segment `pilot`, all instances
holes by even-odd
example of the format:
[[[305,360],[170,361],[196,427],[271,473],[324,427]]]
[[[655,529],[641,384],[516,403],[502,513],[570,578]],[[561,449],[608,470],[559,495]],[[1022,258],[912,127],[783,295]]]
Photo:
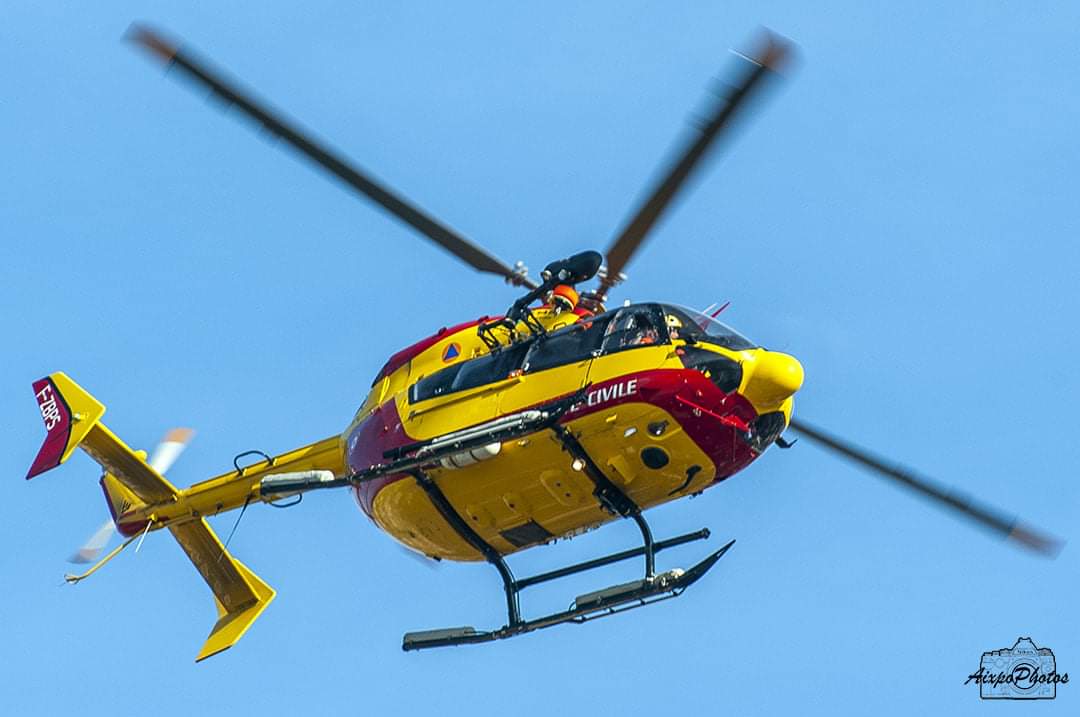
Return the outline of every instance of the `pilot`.
[[[665,318],[669,333],[671,339],[685,338],[680,334],[682,333],[683,323],[678,317],[672,314],[666,314]]]
[[[605,334],[605,345],[609,348],[614,348],[618,349],[650,345],[658,343],[660,336],[659,332],[648,315],[642,313],[635,312],[621,315],[618,320],[609,324]]]
[[[641,326],[639,330],[632,337],[629,345],[634,346],[652,345],[658,342],[659,334],[655,327],[647,322],[642,322],[646,325]]]

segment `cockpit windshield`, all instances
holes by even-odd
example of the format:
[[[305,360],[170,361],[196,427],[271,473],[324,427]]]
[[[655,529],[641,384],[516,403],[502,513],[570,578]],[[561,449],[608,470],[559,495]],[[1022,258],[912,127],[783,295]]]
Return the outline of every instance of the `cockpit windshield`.
[[[689,308],[665,304],[660,306],[665,313],[668,327],[672,337],[715,344],[731,350],[738,351],[758,348],[755,344],[730,327],[710,316]]]

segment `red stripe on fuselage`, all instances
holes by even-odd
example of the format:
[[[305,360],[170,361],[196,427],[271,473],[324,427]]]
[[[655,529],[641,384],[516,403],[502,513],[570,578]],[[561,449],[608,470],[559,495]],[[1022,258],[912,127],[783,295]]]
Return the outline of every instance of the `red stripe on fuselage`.
[[[390,399],[374,410],[371,415],[357,426],[348,437],[346,448],[346,458],[349,469],[353,472],[358,472],[385,461],[383,456],[386,451],[416,442],[404,430],[394,399]],[[390,474],[353,487],[353,491],[359,505],[369,517],[373,517],[372,506],[376,495],[384,486],[408,476],[401,474]]]
[[[658,369],[623,376],[591,386],[584,401],[566,413],[560,422],[567,423],[595,412],[625,403],[645,402],[662,409],[672,416],[716,466],[715,484],[744,468],[758,456],[738,434],[737,429],[720,420],[717,416],[734,416],[746,425],[758,416],[748,400],[736,393],[726,394],[696,369]],[[378,408],[350,434],[347,445],[347,460],[351,470],[357,472],[384,461],[383,452],[415,442],[405,431],[393,399]],[[371,518],[374,498],[382,488],[407,476],[395,473],[354,487],[354,494],[363,511]]]
[[[414,357],[447,337],[469,328],[474,327],[491,318],[485,316],[473,321],[463,323],[450,327],[444,327],[434,334],[413,344],[399,351],[392,355],[374,379],[373,384],[392,373]]]

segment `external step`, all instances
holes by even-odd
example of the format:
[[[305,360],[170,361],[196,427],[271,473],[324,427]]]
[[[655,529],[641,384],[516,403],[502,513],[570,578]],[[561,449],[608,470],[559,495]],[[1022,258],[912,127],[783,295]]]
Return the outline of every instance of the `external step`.
[[[631,600],[665,590],[686,573],[680,569],[674,569],[663,573],[659,574],[650,579],[643,579],[621,584],[578,596],[573,603],[577,610],[618,604],[626,600]]]
[[[473,626],[458,627],[410,632],[405,634],[403,638],[403,648],[407,650],[413,648],[419,648],[434,643],[445,643],[449,641],[455,641],[475,636],[479,633]]]

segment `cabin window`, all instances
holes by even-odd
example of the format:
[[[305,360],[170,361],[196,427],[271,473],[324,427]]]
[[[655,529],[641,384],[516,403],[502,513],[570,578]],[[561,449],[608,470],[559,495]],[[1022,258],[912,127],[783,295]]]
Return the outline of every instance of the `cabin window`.
[[[410,402],[414,403],[439,396],[450,392],[455,378],[460,370],[466,363],[462,362],[441,370],[418,381],[410,389]]]
[[[584,320],[553,332],[547,336],[536,340],[527,354],[523,368],[526,373],[532,373],[589,359],[598,354],[604,337],[604,331],[611,318],[610,314]]]
[[[517,344],[474,359],[450,366],[420,380],[411,387],[409,394],[410,402],[415,403],[439,396],[472,388],[507,379],[513,371],[520,369],[528,346],[524,344]]]
[[[668,342],[668,332],[663,314],[657,305],[646,304],[621,308],[606,328],[602,346],[602,353],[607,354],[625,350],[659,344]]]
[[[528,347],[524,344],[517,344],[512,346],[502,348],[494,352],[473,360],[462,363],[461,368],[454,380],[451,390],[456,392],[507,379],[511,373],[521,368]]]

